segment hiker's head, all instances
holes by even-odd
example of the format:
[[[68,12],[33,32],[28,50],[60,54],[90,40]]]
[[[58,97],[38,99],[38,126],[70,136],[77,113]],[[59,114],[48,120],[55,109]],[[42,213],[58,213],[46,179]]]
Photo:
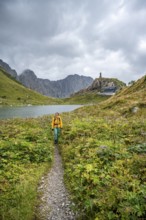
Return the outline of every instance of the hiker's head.
[[[55,114],[55,117],[59,116],[59,113],[57,111]]]

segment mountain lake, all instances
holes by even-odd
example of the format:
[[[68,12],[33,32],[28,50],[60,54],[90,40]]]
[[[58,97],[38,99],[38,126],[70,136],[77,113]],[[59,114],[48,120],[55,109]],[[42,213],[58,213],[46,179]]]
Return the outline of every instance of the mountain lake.
[[[44,106],[40,105],[42,106],[28,106],[16,107],[4,106],[0,107],[0,119],[18,118],[33,118],[45,115],[55,114],[53,113],[57,112],[61,113],[64,112],[69,112],[74,110],[80,107],[82,107],[82,105],[42,105]]]

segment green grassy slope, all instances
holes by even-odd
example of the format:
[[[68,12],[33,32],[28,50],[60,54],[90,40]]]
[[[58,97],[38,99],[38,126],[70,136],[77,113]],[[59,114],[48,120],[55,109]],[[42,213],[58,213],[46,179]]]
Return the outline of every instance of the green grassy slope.
[[[79,94],[81,93],[73,95],[72,96],[68,98],[64,98],[63,101],[66,104],[89,104],[98,103],[105,100],[109,98],[109,96],[98,95],[97,92],[91,91],[87,92],[86,92]]]
[[[62,155],[64,166],[65,181],[77,208],[78,208],[81,219],[92,220],[114,220],[118,219],[129,220],[139,220],[146,219],[146,116],[146,102],[145,93],[146,81],[144,77],[136,82],[133,86],[121,91],[120,93],[97,105],[86,106],[72,112],[62,114],[63,124],[64,126],[59,144],[60,151]],[[28,220],[33,219],[34,209],[40,204],[36,204],[37,194],[37,188],[39,180],[52,160],[53,154],[53,137],[51,127],[51,116],[34,119],[21,119],[5,120],[1,121],[0,138],[1,166],[0,199],[0,219],[5,220],[19,220],[17,219]],[[140,107],[136,113],[132,112],[132,107]]]
[[[60,147],[65,169],[65,178],[66,184],[71,193],[73,199],[79,210],[80,215],[80,219],[95,220],[113,220],[117,219],[130,220],[136,219],[134,220],[146,219],[146,203],[145,201],[146,195],[146,113],[146,82],[145,77],[137,81],[134,85],[123,90],[118,94],[103,102],[97,105],[82,107],[69,114],[64,114],[63,118],[65,126],[64,127],[64,135]],[[139,107],[136,112],[131,111],[135,107]]]
[[[102,103],[101,108],[110,109],[116,110],[116,111],[127,114],[132,113],[132,111],[134,107],[138,107],[140,111],[142,111],[146,112],[146,76],[143,76],[142,78],[129,87],[127,87],[120,91],[117,95],[112,97],[108,100],[106,102]]]
[[[130,86],[128,87],[124,87],[126,88],[122,90],[118,95],[119,96],[129,94],[133,93],[132,94],[138,91],[141,91],[146,88],[146,75],[144,76],[135,82]]]
[[[42,95],[25,87],[15,80],[1,68],[0,69],[0,105],[26,105],[30,104],[34,105],[43,104],[57,104],[62,102],[61,100],[54,98],[50,98]]]

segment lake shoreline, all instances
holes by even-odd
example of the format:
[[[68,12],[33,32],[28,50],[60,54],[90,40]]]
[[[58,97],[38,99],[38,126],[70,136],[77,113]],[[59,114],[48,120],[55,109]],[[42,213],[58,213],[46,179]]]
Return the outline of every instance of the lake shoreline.
[[[0,107],[0,120],[6,119],[19,118],[36,118],[41,116],[54,114],[56,112],[62,113],[65,112],[69,112],[74,110],[83,106],[84,105],[31,105],[27,106],[8,106]]]

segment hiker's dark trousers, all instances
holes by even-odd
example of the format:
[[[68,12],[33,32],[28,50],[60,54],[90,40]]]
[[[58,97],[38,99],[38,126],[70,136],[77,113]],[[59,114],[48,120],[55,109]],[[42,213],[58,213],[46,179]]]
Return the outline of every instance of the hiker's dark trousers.
[[[60,133],[60,128],[54,128],[54,141],[57,142],[58,142],[59,137]]]

